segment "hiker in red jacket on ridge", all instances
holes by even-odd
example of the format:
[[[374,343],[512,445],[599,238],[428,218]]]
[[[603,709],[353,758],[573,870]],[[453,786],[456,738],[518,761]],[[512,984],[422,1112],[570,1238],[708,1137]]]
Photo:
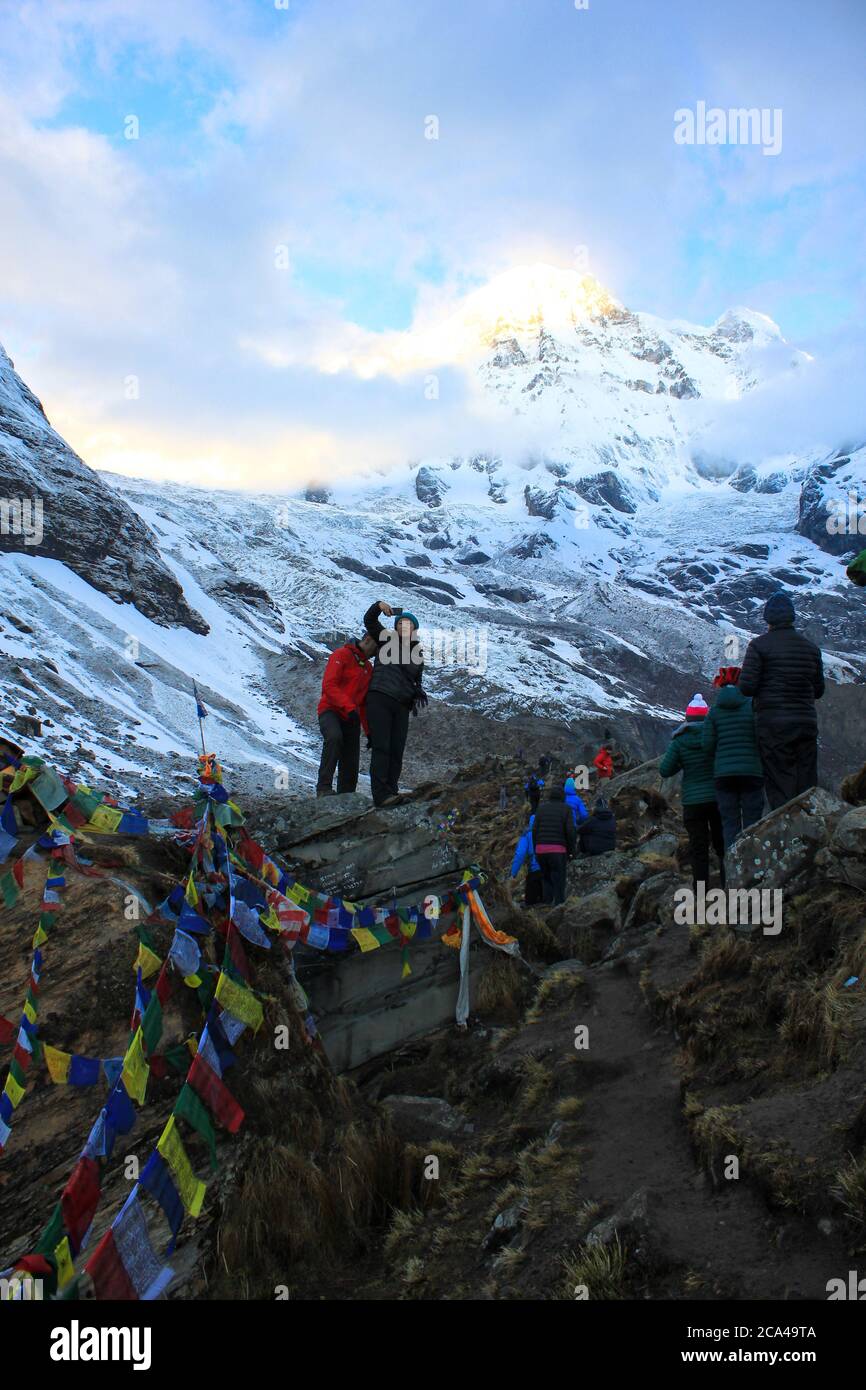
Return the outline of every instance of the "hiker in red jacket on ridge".
[[[317,796],[333,795],[333,775],[337,770],[337,793],[355,792],[359,770],[361,728],[368,735],[365,701],[373,670],[372,658],[377,648],[373,638],[365,634],[358,641],[345,644],[331,654],[323,676],[321,697],[318,707],[319,724],[324,742],[317,780]]]
[[[613,777],[614,767],[613,760],[607,745],[603,744],[593,761],[593,764],[597,771],[599,780],[607,779]]]

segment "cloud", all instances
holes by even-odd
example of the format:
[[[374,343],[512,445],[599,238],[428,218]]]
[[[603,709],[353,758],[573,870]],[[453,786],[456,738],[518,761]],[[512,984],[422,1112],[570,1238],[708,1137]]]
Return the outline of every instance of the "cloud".
[[[589,269],[630,306],[710,322],[730,303],[748,303],[797,328],[837,328],[863,304],[862,92],[858,67],[865,22],[858,8],[837,2],[793,16],[788,3],[731,0],[721,29],[714,14],[681,0],[657,8],[632,0],[579,12],[565,0],[473,0],[412,7],[403,0],[347,0],[335,11],[325,0],[294,0],[287,12],[238,0],[62,0],[26,0],[4,14],[0,66],[0,338],[71,441],[90,462],[206,481],[217,461],[221,477],[271,484],[309,467],[343,469],[351,461],[446,450],[484,425],[484,407],[450,355],[423,338],[467,293],[513,265],[545,260],[566,267],[586,247]],[[777,160],[751,150],[685,150],[673,145],[673,111],[699,98],[725,105],[784,105],[786,141]],[[424,396],[424,376],[442,356],[451,366],[435,410]],[[123,116],[143,112],[140,140],[122,139]],[[343,287],[363,280],[368,289],[349,306]],[[130,374],[141,382],[137,402],[123,395]],[[425,139],[425,120],[438,118],[438,140]],[[277,246],[287,247],[289,270],[276,267]]]

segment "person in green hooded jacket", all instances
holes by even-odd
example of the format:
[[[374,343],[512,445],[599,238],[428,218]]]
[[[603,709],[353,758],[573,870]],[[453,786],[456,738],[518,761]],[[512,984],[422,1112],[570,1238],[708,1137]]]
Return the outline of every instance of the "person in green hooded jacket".
[[[682,797],[684,825],[689,838],[694,890],[697,895],[699,882],[709,885],[709,853],[711,843],[719,862],[721,887],[725,887],[724,840],[713,774],[713,756],[702,748],[702,724],[708,713],[708,707],[701,694],[695,694],[685,711],[685,722],[675,733],[660,765],[659,772],[664,779],[682,771]]]
[[[725,852],[729,850],[740,833],[762,817],[764,804],[764,783],[763,770],[758,747],[752,699],[743,695],[737,685],[740,673],[738,667],[723,667],[712,683],[720,692],[702,727],[702,749],[713,757],[713,770],[716,794],[723,830]]]
[[[846,569],[846,573],[849,579],[855,584],[860,587],[866,587],[866,549],[864,549]]]

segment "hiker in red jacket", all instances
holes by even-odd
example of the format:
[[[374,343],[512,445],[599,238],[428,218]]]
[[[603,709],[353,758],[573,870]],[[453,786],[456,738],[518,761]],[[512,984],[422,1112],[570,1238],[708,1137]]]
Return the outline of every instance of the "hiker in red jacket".
[[[333,774],[337,771],[337,793],[355,792],[358,780],[361,728],[368,735],[365,701],[373,670],[372,658],[377,648],[373,638],[366,634],[356,642],[349,643],[335,650],[329,658],[323,677],[321,698],[318,707],[318,720],[324,743],[317,780],[317,796],[333,795]]]
[[[613,777],[614,767],[613,760],[610,752],[606,744],[602,744],[600,749],[593,761],[593,764],[597,771],[599,780],[607,779]]]

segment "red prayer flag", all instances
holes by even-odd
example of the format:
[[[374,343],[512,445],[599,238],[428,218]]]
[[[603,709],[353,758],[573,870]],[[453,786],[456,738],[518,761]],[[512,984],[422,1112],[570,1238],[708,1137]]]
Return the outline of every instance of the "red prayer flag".
[[[84,1267],[92,1279],[97,1299],[132,1301],[138,1301],[138,1294],[124,1266],[115,1243],[113,1231],[109,1227]]]
[[[94,1160],[82,1156],[78,1161],[61,1196],[61,1208],[64,1225],[68,1234],[73,1254],[77,1254],[92,1221],[99,1200],[101,1189],[98,1163]]]
[[[221,1080],[200,1054],[196,1054],[188,1074],[188,1081],[199,1096],[209,1106],[217,1120],[231,1133],[236,1133],[244,1119],[244,1112]]]

